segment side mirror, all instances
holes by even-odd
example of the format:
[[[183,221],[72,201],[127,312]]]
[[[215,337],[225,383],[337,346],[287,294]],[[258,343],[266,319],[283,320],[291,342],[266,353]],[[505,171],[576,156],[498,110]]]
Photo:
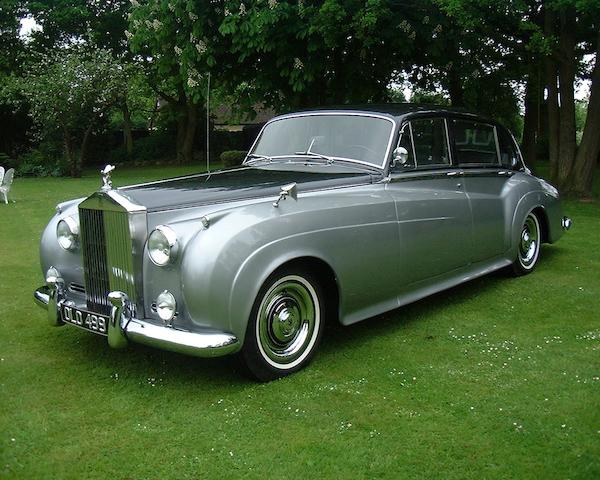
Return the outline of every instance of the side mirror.
[[[408,152],[406,148],[399,146],[393,151],[392,160],[392,166],[394,167],[398,165],[404,166],[407,164],[408,160]]]

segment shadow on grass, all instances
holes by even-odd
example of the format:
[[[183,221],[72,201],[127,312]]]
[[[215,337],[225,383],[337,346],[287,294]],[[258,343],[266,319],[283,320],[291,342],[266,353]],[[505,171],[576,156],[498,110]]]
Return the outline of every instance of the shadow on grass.
[[[125,373],[129,376],[138,379],[142,378],[168,376],[170,385],[178,384],[183,388],[188,389],[192,386],[205,389],[209,387],[230,387],[234,385],[242,387],[254,384],[252,380],[247,377],[236,356],[209,358],[198,358],[152,348],[137,344],[131,344],[126,350],[114,350],[109,347],[105,338],[81,331],[74,331],[72,335],[58,336],[54,337],[54,342],[62,344],[55,346],[74,360],[93,365],[102,363],[104,368],[112,371]],[[327,325],[320,348],[321,358],[327,362],[336,355],[349,353],[367,340],[371,341],[381,337],[397,334],[401,335],[408,325],[429,316],[435,316],[447,308],[467,302],[498,286],[502,282],[514,280],[509,269],[503,269],[424,298],[415,302],[349,326],[333,323]],[[554,246],[544,246],[542,253],[543,260],[550,261],[564,253],[564,249]],[[76,330],[67,325],[64,329]],[[424,337],[424,341],[431,339]]]

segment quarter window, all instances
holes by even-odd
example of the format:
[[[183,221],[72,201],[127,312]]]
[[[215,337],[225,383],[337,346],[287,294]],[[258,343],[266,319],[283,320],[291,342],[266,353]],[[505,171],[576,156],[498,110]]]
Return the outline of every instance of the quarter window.
[[[499,165],[498,152],[496,142],[495,128],[490,125],[461,120],[453,120],[453,131],[457,160],[459,165]]]

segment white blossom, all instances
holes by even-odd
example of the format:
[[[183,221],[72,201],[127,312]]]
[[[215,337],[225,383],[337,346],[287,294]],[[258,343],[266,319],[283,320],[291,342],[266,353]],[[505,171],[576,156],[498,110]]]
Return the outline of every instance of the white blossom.
[[[127,30],[124,31],[126,32],[124,32],[127,39],[130,40],[133,36],[133,34]]]
[[[197,85],[198,87],[198,81],[191,77],[188,77],[187,82],[188,87],[193,88],[195,88]]]
[[[195,46],[197,50],[200,54],[204,54],[207,50],[207,46],[205,42],[203,40],[199,40],[197,44],[195,44]]]
[[[298,58],[295,58],[294,61],[294,68],[299,70],[304,68],[303,62]]]
[[[140,5],[138,1],[136,0],[130,0],[131,5],[134,7],[139,7]]]
[[[230,16],[231,14],[231,13],[226,7],[224,11],[224,16]]]
[[[168,8],[171,12],[175,12],[175,5],[169,2],[168,4]]]
[[[240,3],[239,11],[239,15],[244,15],[246,12],[246,8],[244,3]]]
[[[273,9],[277,7],[278,3],[278,1],[276,0],[268,0],[268,5],[270,9]]]
[[[193,12],[189,12],[188,14],[191,21],[197,21],[199,17],[194,13]]]
[[[163,25],[161,21],[157,19],[154,19],[152,23],[152,25],[155,30],[159,30],[162,25]]]
[[[176,46],[175,45],[174,50],[177,55],[181,55],[182,51],[182,49],[180,47]]]

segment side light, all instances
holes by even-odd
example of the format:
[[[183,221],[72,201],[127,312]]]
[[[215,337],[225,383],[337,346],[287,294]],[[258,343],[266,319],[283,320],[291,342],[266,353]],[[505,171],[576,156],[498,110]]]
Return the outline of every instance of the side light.
[[[173,230],[167,226],[159,225],[149,235],[147,244],[149,257],[154,264],[158,266],[165,266],[174,261],[178,252],[178,247],[177,236]]]

